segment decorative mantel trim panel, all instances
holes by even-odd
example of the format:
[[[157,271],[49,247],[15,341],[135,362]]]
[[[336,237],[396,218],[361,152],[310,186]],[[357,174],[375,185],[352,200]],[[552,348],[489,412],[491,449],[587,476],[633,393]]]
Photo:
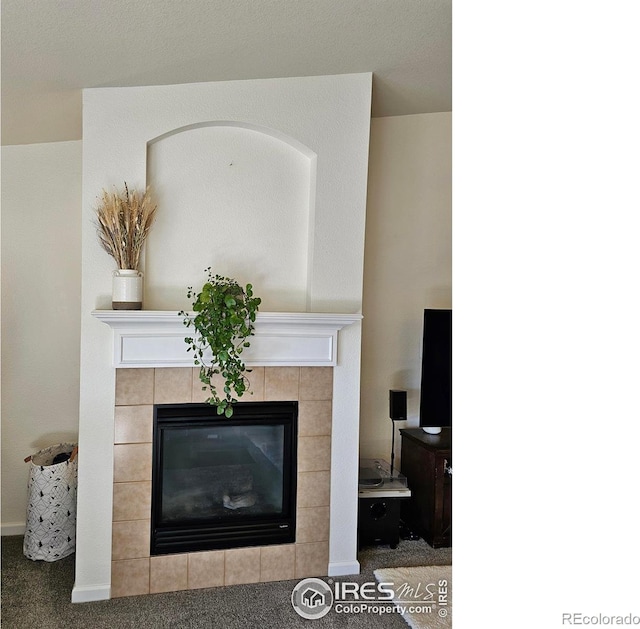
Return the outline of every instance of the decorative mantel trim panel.
[[[243,355],[247,366],[337,366],[337,354],[338,330],[362,319],[362,314],[261,312],[257,314],[254,336],[250,339],[251,347],[246,349]],[[193,328],[184,326],[183,317],[172,311],[128,311],[98,310],[91,313],[94,317],[110,326],[113,330],[114,348],[113,366],[117,368],[132,368],[193,367],[193,354],[188,352],[184,338],[193,335]]]

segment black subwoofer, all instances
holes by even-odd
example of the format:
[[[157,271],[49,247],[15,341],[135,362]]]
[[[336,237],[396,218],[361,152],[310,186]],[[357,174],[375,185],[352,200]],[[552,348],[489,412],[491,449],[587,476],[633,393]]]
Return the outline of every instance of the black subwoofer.
[[[360,547],[375,544],[389,544],[393,549],[399,544],[400,498],[364,498],[360,497],[359,502],[359,509],[358,542]]]

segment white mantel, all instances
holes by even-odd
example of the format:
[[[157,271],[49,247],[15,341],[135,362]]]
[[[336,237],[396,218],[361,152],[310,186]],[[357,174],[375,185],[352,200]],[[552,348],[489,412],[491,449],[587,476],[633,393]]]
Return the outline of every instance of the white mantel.
[[[247,366],[337,366],[338,331],[344,327],[362,319],[362,314],[260,312],[256,315],[254,335],[250,339],[251,345],[242,356]],[[194,334],[194,328],[184,326],[184,317],[173,311],[153,311],[95,310],[92,315],[113,328],[113,366],[119,368],[193,367],[193,354],[187,351],[188,347],[183,339]]]

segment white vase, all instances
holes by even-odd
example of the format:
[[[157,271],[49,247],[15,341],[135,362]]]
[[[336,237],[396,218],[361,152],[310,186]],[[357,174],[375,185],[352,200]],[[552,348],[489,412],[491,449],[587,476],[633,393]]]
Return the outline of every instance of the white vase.
[[[120,269],[113,272],[112,303],[113,310],[138,310],[142,309],[143,282],[143,274],[137,270],[127,269]]]

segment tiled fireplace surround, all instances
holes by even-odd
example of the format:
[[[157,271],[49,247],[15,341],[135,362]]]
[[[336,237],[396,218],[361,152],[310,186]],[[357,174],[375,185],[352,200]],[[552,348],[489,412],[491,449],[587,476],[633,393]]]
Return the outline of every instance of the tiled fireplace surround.
[[[198,369],[189,367],[116,369],[111,597],[115,597],[327,575],[329,561],[330,481],[333,367],[253,367],[249,377],[251,394],[245,394],[241,401],[284,401],[295,400],[299,401],[296,542],[291,544],[176,554],[150,557],[150,524],[153,404],[203,402],[207,396],[198,377]]]

